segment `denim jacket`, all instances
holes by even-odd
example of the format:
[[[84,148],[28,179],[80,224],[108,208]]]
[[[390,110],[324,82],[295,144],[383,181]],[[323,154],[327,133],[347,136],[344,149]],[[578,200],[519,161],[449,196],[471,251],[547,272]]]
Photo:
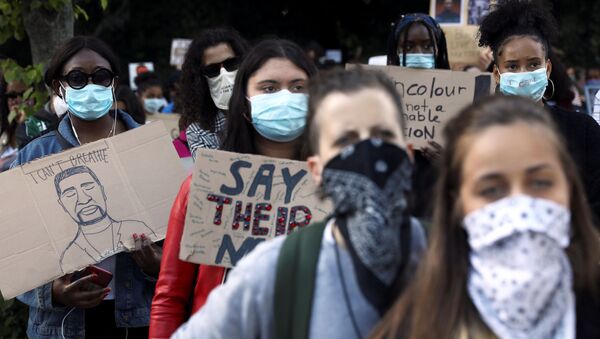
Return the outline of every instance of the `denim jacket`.
[[[114,274],[115,318],[117,327],[143,327],[149,325],[150,306],[154,291],[155,281],[143,273],[128,253],[118,253],[116,257],[116,268]],[[53,304],[52,297],[52,284],[51,282],[23,294],[16,298],[29,306],[29,318],[27,332],[28,338],[37,339],[62,338],[61,332],[63,319],[70,310],[70,307],[60,307]],[[61,121],[56,131],[45,134],[34,140],[18,152],[17,159],[13,162],[12,167],[17,166],[44,156],[52,155],[63,150],[56,134],[58,133],[69,143],[74,147],[79,145],[71,127],[68,113]],[[76,308],[64,321],[64,338],[85,338],[85,332],[84,310]],[[126,113],[118,110],[118,117],[124,124],[128,130],[140,126]]]

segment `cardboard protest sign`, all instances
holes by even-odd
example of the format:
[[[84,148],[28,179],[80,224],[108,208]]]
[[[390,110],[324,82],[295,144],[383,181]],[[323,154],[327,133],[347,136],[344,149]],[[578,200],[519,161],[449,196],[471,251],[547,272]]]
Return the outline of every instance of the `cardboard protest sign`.
[[[197,263],[229,267],[233,266],[259,243],[273,237],[287,234],[296,228],[308,225],[313,220],[318,221],[324,219],[332,209],[330,202],[320,200],[317,193],[317,187],[313,181],[304,162],[272,158],[261,156],[202,149],[197,149],[196,160],[190,192],[185,225],[179,256],[181,260]]]
[[[154,71],[154,64],[151,62],[137,62],[128,64],[129,78],[130,87],[132,90],[136,90],[138,88],[135,84],[135,78],[142,73]]]
[[[5,298],[11,298],[39,286],[65,274],[98,262],[121,251],[133,248],[132,233],[145,234],[154,241],[164,238],[172,203],[185,176],[185,172],[178,158],[163,124],[156,123],[147,125],[128,132],[34,161],[0,174],[0,196],[5,197],[0,205],[0,228],[2,232],[0,239],[0,289]]]
[[[406,125],[403,136],[416,148],[421,148],[428,145],[429,140],[442,144],[442,131],[447,121],[454,116],[462,109],[479,98],[489,95],[493,92],[495,84],[492,79],[491,73],[481,73],[461,72],[445,70],[434,70],[414,69],[395,66],[355,65],[349,64],[345,68],[361,67],[364,69],[380,71],[386,73],[394,82],[403,102],[404,118]]]
[[[147,115],[147,121],[149,122],[162,121],[167,128],[170,134],[172,139],[176,139],[179,135],[180,131],[179,130],[179,124],[180,114],[172,113],[167,114],[163,113],[156,113],[151,115]]]
[[[173,39],[172,41],[170,57],[170,65],[175,66],[180,70],[184,61],[188,48],[192,41],[191,39]]]
[[[478,26],[445,26],[443,28],[446,38],[448,50],[448,57],[451,64],[478,65],[480,53],[483,49],[479,47],[476,37],[478,30]]]

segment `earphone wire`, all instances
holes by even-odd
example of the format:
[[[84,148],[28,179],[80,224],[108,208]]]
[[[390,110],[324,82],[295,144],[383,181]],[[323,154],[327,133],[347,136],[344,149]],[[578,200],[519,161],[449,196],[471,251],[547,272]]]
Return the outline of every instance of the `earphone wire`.
[[[64,324],[67,317],[74,311],[75,307],[71,307],[71,308],[63,318],[61,324],[61,335],[63,339],[66,339],[64,333]]]
[[[116,135],[116,129],[117,117],[118,109],[116,105],[117,104],[115,104],[114,113],[114,118],[113,125],[109,131],[107,138]],[[70,119],[71,128],[77,141],[81,146],[82,144],[79,138],[76,130],[73,124],[73,121],[72,116],[70,111],[67,111],[69,115]],[[114,85],[112,89],[113,99],[113,103],[115,103],[116,103],[116,97],[114,89]]]

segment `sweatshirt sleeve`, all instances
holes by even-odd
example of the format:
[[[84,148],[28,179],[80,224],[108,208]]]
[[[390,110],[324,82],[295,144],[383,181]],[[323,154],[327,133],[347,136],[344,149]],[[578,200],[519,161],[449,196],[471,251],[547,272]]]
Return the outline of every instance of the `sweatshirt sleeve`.
[[[226,283],[212,292],[203,308],[197,313],[171,337],[175,339],[192,338],[228,338],[251,339],[259,338],[268,339],[273,337],[272,321],[273,317],[273,298],[277,259],[284,237],[279,237],[259,245],[233,269]]]

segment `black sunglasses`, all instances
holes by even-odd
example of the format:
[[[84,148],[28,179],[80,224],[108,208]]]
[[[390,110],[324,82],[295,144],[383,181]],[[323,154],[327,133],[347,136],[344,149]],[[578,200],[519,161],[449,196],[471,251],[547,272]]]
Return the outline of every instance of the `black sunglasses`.
[[[106,87],[109,87],[113,81],[114,75],[112,72],[105,68],[101,68],[90,74],[84,72],[79,70],[70,71],[67,75],[63,76],[63,80],[65,80],[70,87],[74,89],[81,89],[87,85],[91,78],[92,83]]]
[[[240,62],[239,58],[235,57],[224,60],[222,63],[216,63],[212,64],[202,67],[201,72],[205,77],[212,78],[218,76],[220,72],[221,67],[223,67],[230,72],[238,69]]]

